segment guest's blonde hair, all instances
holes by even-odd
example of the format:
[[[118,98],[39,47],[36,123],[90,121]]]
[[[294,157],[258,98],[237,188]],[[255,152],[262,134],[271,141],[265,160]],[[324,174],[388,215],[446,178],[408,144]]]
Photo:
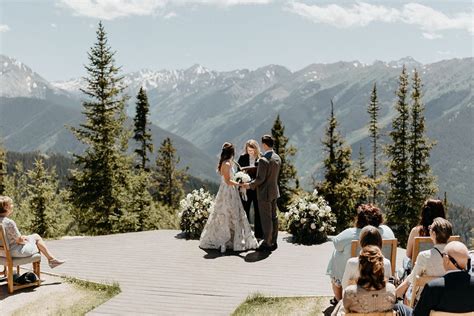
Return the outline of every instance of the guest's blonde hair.
[[[13,201],[10,197],[6,196],[0,196],[0,214],[6,213],[7,211],[7,207],[12,205]]]
[[[261,153],[259,145],[257,141],[253,139],[251,139],[247,141],[245,145],[245,154],[248,154],[248,147],[249,147],[255,150],[257,158],[259,158],[261,157]]]

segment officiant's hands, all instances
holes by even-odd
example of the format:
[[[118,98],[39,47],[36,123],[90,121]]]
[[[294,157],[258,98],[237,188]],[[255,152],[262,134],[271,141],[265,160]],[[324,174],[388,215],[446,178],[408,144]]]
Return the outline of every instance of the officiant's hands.
[[[242,187],[246,189],[249,189],[250,188],[250,184],[248,183],[243,183]]]

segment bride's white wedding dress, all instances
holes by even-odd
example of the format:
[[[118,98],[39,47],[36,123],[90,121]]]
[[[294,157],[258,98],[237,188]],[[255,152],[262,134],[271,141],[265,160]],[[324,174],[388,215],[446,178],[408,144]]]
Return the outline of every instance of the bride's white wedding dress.
[[[211,211],[208,220],[200,237],[200,242],[199,246],[204,249],[217,249],[224,253],[226,249],[231,249],[235,251],[240,251],[257,248],[257,241],[252,231],[241,201],[237,187],[226,184],[223,176],[221,176],[221,183],[215,201],[214,207]],[[231,168],[230,173],[230,178],[233,179],[233,171]]]

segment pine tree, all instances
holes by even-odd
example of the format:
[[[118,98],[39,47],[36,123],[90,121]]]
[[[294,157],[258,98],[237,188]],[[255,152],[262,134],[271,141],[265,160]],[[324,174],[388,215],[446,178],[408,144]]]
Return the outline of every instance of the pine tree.
[[[28,177],[21,162],[17,161],[12,169],[12,174],[5,177],[5,190],[4,195],[11,197],[15,204],[15,210],[11,216],[18,226],[19,230],[27,234],[33,232],[30,230],[33,219],[33,215],[29,208]]]
[[[75,163],[78,169],[73,171],[71,181],[71,198],[76,210],[75,216],[82,229],[93,234],[104,234],[123,231],[132,231],[137,229],[137,220],[133,213],[135,207],[129,202],[133,192],[131,183],[133,179],[132,160],[126,153],[130,131],[124,128],[126,118],[124,108],[127,97],[122,95],[124,88],[122,81],[123,77],[119,76],[119,68],[115,66],[114,53],[108,44],[106,32],[100,21],[97,33],[97,41],[88,54],[89,64],[85,67],[88,74],[86,78],[87,88],[80,90],[89,97],[83,104],[86,121],[77,128],[71,128],[76,137],[82,142],[88,146],[83,155],[75,155]]]
[[[135,149],[135,152],[140,160],[140,162],[137,167],[143,170],[147,170],[146,165],[149,160],[147,156],[147,152],[153,153],[153,145],[151,135],[151,131],[149,127],[150,123],[148,119],[149,111],[149,107],[148,98],[145,90],[141,87],[137,96],[136,111],[136,115],[134,119],[134,134],[133,139],[139,143],[139,148]]]
[[[359,149],[358,169],[359,172],[362,177],[368,170],[368,169],[365,165],[365,157],[364,152],[362,146],[360,146]]]
[[[0,195],[4,195],[5,193],[5,184],[7,172],[7,166],[6,151],[3,146],[1,140],[0,142]]]
[[[370,116],[369,133],[372,145],[372,156],[373,162],[372,179],[377,182],[378,172],[378,162],[377,158],[378,152],[378,145],[379,133],[378,120],[379,112],[380,108],[378,104],[377,91],[376,84],[374,83],[373,89],[371,94],[369,107],[368,108],[368,112]],[[374,186],[373,193],[373,202],[375,203],[377,195],[377,186]]]
[[[418,218],[418,210],[411,206],[409,182],[410,184],[410,134],[409,117],[410,119],[409,106],[407,101],[408,95],[408,76],[406,68],[404,66],[399,78],[399,87],[397,93],[398,98],[395,107],[397,114],[392,123],[392,131],[390,132],[391,142],[386,148],[388,159],[389,157],[388,174],[388,184],[390,186],[387,199],[387,205],[389,209],[388,216],[388,224],[395,229],[395,234],[403,246],[406,243],[413,219]]]
[[[350,158],[351,156],[351,151],[350,147],[346,146],[343,138],[337,130],[338,124],[337,120],[334,114],[334,104],[331,99],[331,110],[325,137],[322,144],[325,146],[325,150],[328,154],[324,161],[325,171],[325,180],[333,187],[337,184],[348,178],[350,172],[351,162]]]
[[[350,146],[345,145],[345,141],[337,130],[338,123],[334,114],[334,105],[331,99],[331,110],[327,128],[325,138],[322,142],[325,147],[327,155],[324,161],[325,173],[325,178],[322,184],[318,187],[335,214],[337,219],[336,230],[338,232],[346,228],[355,214],[355,209],[357,202],[361,198],[353,193],[360,189],[354,184],[356,180],[351,169],[352,162],[351,159],[351,150]]]
[[[429,162],[430,151],[433,145],[425,135],[425,129],[424,106],[422,100],[422,85],[419,73],[415,70],[413,75],[412,84],[412,91],[411,96],[412,97],[410,135],[409,144],[411,160],[410,167],[410,177],[409,186],[410,190],[411,206],[416,210],[420,210],[422,205],[425,200],[434,194],[436,190]],[[411,227],[417,225],[417,217],[410,220]]]
[[[157,191],[155,195],[157,201],[161,202],[165,205],[176,208],[179,206],[179,202],[184,194],[183,186],[185,181],[187,180],[187,168],[179,170],[178,165],[181,159],[176,155],[176,151],[170,138],[165,138],[158,151],[156,162],[156,168],[155,181],[157,185]]]
[[[28,179],[29,207],[34,216],[32,222],[31,231],[33,231],[44,237],[52,237],[56,235],[57,228],[57,224],[59,209],[62,207],[59,198],[59,187],[55,169],[46,170],[42,158],[35,160],[34,169],[28,171],[27,174]]]
[[[284,136],[285,128],[278,114],[271,131],[274,142],[274,152],[279,155],[281,160],[281,166],[279,176],[279,181],[280,197],[277,202],[279,210],[282,212],[287,212],[293,196],[297,191],[299,184],[297,177],[297,171],[291,160],[295,155],[297,150],[294,146],[288,146],[288,137]]]
[[[140,169],[134,179],[136,183],[134,185],[135,191],[132,199],[135,206],[135,211],[137,215],[138,219],[138,229],[142,231],[147,229],[147,221],[154,209],[153,199],[150,193],[150,183],[152,183],[152,177],[151,173],[145,170]]]

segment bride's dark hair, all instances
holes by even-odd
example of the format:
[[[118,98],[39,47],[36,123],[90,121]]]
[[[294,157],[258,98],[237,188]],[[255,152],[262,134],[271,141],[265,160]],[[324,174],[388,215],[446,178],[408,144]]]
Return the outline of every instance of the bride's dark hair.
[[[219,162],[218,165],[217,170],[220,174],[221,167],[224,161],[231,159],[235,154],[235,152],[234,145],[230,143],[227,142],[223,144]]]

